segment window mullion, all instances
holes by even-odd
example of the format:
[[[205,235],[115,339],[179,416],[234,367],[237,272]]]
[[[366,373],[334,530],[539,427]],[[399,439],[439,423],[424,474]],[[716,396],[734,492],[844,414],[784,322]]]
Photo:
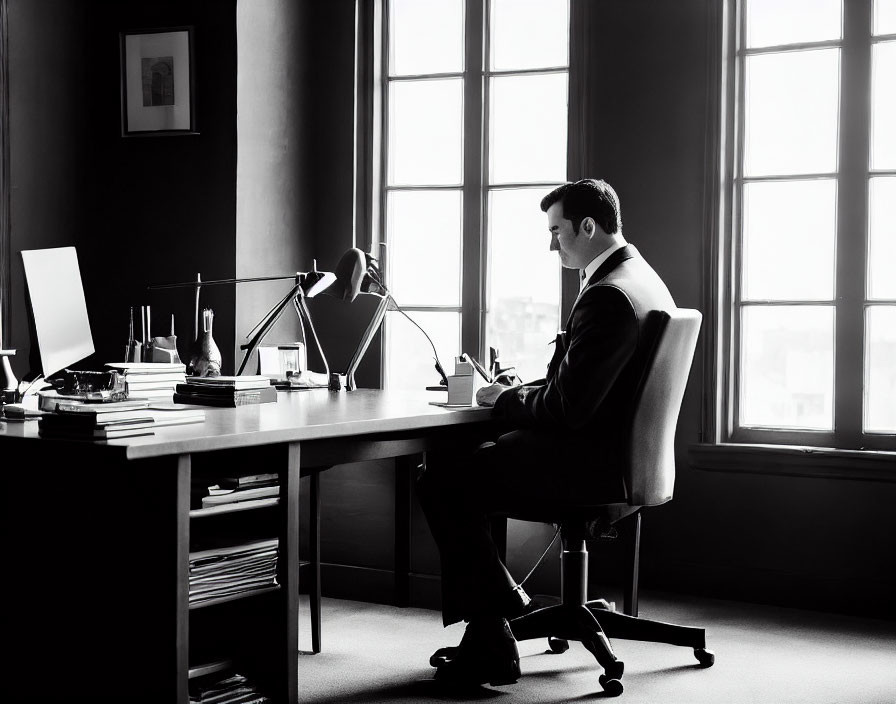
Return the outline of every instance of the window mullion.
[[[466,0],[465,14],[464,119],[462,283],[462,317],[461,340],[462,350],[480,356],[483,336],[483,295],[482,291],[484,246],[483,221],[483,169],[485,146],[484,126],[483,77],[485,37],[485,8],[483,0]]]
[[[836,441],[840,447],[861,447],[864,377],[864,307],[866,291],[866,269],[870,104],[870,45],[872,0],[844,2],[844,36],[841,60],[838,205],[837,232],[835,378],[834,416]]]

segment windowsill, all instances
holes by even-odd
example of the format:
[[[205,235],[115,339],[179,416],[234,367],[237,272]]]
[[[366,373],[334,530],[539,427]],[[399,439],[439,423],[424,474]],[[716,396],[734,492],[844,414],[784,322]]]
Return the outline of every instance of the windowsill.
[[[807,477],[861,481],[896,482],[896,452],[872,450],[845,450],[804,446],[789,446],[724,443],[719,444],[699,443],[688,446],[689,463],[693,468],[706,471]]]

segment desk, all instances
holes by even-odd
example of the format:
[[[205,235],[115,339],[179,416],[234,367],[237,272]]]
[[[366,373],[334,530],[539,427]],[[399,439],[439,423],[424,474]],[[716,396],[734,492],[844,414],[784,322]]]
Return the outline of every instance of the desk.
[[[147,701],[186,704],[189,669],[201,663],[191,661],[191,631],[197,636],[201,621],[217,620],[223,640],[239,635],[239,645],[257,665],[258,679],[272,688],[277,701],[295,703],[298,698],[299,480],[302,469],[370,459],[410,456],[486,432],[492,410],[481,408],[448,410],[428,405],[431,394],[369,390],[335,393],[324,390],[279,393],[278,402],[230,409],[208,408],[205,423],[158,428],[155,435],[95,443],[39,439],[36,423],[0,423],[6,554],[4,576],[4,642],[14,650],[4,675],[4,691],[17,693],[8,701]],[[280,502],[275,512],[280,548],[280,589],[199,609],[189,607],[190,491],[193,466],[223,450],[247,452],[281,473]],[[407,589],[408,545],[396,553],[397,590]]]

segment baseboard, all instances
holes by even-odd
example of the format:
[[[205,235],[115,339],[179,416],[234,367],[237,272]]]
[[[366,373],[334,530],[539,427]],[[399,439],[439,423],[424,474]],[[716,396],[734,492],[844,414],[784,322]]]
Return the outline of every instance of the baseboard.
[[[321,586],[322,596],[390,605],[395,603],[394,592],[394,576],[391,570],[378,569],[330,563],[321,563]],[[439,609],[441,596],[439,576],[412,573],[409,578],[410,606],[420,608]],[[311,577],[310,564],[302,564],[300,570],[300,591],[307,594]]]
[[[858,580],[834,574],[823,577],[763,568],[697,564],[699,563],[653,559],[641,562],[641,589],[653,589],[706,597],[883,619],[896,621],[896,605],[892,596],[896,591],[896,584],[882,580]]]
[[[887,582],[857,581],[833,576],[823,579],[809,575],[731,566],[707,565],[677,561],[651,561],[651,565],[642,562],[641,588],[714,598],[891,620],[896,620],[896,601],[892,597],[895,586]],[[325,563],[321,566],[323,596],[385,604],[394,604],[394,578],[391,570]],[[440,606],[440,581],[437,575],[411,574],[410,579],[410,606],[438,610]],[[604,589],[592,579],[589,594],[623,602],[620,585],[607,585]],[[307,567],[303,566],[300,582],[304,593],[308,590]]]

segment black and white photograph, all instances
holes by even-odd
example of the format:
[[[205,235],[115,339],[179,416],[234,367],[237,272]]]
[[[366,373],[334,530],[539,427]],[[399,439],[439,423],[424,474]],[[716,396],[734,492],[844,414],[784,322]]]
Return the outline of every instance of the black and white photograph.
[[[0,628],[7,643],[0,700],[15,704],[455,704],[459,702],[683,704],[896,704],[896,0],[0,0],[0,461],[5,562]]]
[[[171,30],[161,29],[121,33],[122,106],[122,133],[126,135],[171,134],[195,132],[195,111],[193,99],[192,46],[192,27]]]

